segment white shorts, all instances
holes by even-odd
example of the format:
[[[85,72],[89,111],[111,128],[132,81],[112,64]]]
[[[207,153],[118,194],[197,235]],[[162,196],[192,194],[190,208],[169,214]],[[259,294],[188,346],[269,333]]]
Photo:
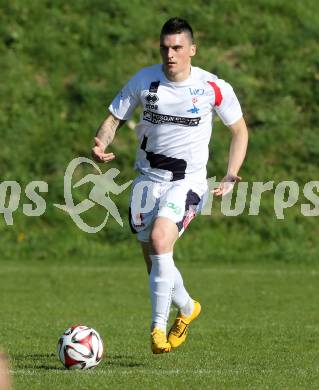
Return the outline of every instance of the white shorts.
[[[144,242],[149,242],[152,228],[154,221],[157,217],[165,217],[170,219],[177,225],[180,236],[194,217],[200,212],[204,204],[204,195],[207,190],[207,181],[199,183],[192,183],[186,180],[180,180],[172,182],[155,182],[150,180],[147,176],[141,175],[135,179],[132,185],[129,218],[130,226],[133,233],[137,234],[137,240]]]

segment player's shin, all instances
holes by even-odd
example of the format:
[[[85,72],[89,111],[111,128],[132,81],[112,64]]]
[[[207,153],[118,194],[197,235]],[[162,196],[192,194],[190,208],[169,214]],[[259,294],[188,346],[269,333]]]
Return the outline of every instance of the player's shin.
[[[174,263],[172,253],[168,253],[157,255],[150,255],[152,263],[152,267],[150,275],[150,290],[152,305],[152,329],[159,328],[166,332],[166,329],[169,313],[171,303],[174,284]]]
[[[174,306],[176,306],[179,311],[182,315],[187,317],[188,316],[192,313],[194,307],[194,303],[193,300],[188,293],[184,286],[183,280],[181,275],[179,271],[175,265],[174,267],[174,285],[172,297],[172,302]]]

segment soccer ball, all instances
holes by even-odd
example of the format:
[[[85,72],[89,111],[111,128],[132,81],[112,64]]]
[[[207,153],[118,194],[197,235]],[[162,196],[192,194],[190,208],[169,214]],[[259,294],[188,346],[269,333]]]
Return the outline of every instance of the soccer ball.
[[[103,343],[97,331],[89,327],[80,325],[71,327],[65,330],[58,343],[57,350],[58,356],[63,365],[68,369],[80,369],[84,370],[96,367],[101,361],[103,353]]]

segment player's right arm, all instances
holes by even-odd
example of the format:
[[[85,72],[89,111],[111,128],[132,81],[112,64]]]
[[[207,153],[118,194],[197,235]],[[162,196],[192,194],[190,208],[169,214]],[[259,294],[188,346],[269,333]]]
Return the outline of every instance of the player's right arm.
[[[95,141],[95,145],[92,150],[92,157],[98,162],[108,162],[115,159],[115,155],[112,153],[105,153],[105,149],[111,144],[114,138],[116,130],[124,124],[126,120],[128,120],[139,103],[140,80],[143,79],[139,72],[131,79],[128,82],[116,96],[108,108],[110,112],[109,116],[103,121],[96,134]]]
[[[103,163],[111,161],[115,159],[114,153],[105,153],[105,149],[111,144],[114,138],[116,130],[126,122],[117,118],[111,113],[102,123],[97,131],[96,135],[94,139],[95,145],[92,149],[92,156],[95,160],[95,161]]]

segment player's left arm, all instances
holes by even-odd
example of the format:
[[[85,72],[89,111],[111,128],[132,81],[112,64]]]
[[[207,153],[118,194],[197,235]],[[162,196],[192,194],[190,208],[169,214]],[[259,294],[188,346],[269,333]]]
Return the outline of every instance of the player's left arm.
[[[234,123],[228,126],[230,129],[232,134],[232,138],[230,147],[228,167],[226,176],[222,180],[222,181],[217,189],[213,190],[214,195],[225,195],[231,191],[235,183],[241,180],[241,177],[237,175],[239,171],[245,158],[248,142],[248,132],[247,127],[245,121],[243,117],[242,117]]]

